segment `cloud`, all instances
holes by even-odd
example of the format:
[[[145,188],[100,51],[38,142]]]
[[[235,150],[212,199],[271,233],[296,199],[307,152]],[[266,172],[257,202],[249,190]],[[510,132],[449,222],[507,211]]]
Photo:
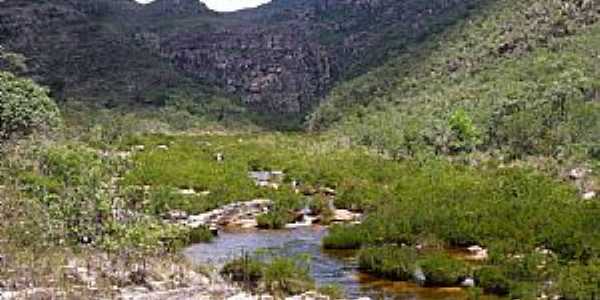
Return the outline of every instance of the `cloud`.
[[[258,6],[270,2],[270,0],[200,0],[203,2],[210,8],[217,11],[232,11],[239,10],[245,8],[257,7]],[[148,3],[154,0],[135,0],[141,3]]]

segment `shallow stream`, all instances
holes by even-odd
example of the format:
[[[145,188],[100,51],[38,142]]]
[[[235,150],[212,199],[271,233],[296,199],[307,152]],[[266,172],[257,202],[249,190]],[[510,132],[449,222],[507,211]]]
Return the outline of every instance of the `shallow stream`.
[[[425,288],[411,283],[390,281],[381,279],[359,272],[355,253],[346,251],[331,251],[323,250],[321,246],[321,239],[327,232],[326,227],[314,226],[275,231],[269,230],[253,230],[222,232],[212,243],[193,245],[185,250],[185,255],[194,262],[219,267],[228,261],[245,253],[253,253],[257,250],[267,249],[278,255],[290,256],[301,255],[311,255],[311,273],[318,285],[334,283],[343,287],[348,298],[353,299],[361,297],[369,297],[373,299],[400,299],[423,300],[448,299],[467,299],[467,293],[461,288]]]

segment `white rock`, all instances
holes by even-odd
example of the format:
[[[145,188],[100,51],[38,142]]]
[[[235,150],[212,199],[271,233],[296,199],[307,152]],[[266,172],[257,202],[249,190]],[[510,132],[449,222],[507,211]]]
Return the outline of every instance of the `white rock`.
[[[480,252],[484,250],[481,246],[475,245],[473,246],[471,246],[467,248],[468,251],[472,253],[475,253]]]
[[[468,248],[466,249],[471,253],[471,257],[470,255],[468,259],[481,261],[483,260],[487,260],[489,256],[488,254],[488,250],[480,246],[476,245],[475,245]]]
[[[334,189],[326,187],[322,187],[321,189],[320,187],[320,192],[325,194],[332,195],[336,195],[336,191]]]
[[[466,287],[474,287],[475,285],[475,280],[472,278],[466,278],[461,284],[461,286]]]
[[[164,215],[165,219],[167,219],[175,221],[176,220],[183,220],[188,219],[188,215],[185,211],[179,210],[173,210],[168,212]]]
[[[345,209],[335,209],[333,215],[332,221],[335,222],[351,222],[356,220],[360,218],[360,214],[357,214]]]
[[[166,145],[159,145],[158,144],[157,149],[162,150],[169,150],[169,147]]]
[[[221,153],[217,153],[216,156],[216,160],[220,162],[224,160],[224,155]]]
[[[194,195],[196,195],[197,194],[195,190],[193,189],[181,189],[177,191],[178,194],[183,195],[189,196]]]
[[[582,199],[585,200],[590,200],[594,199],[597,195],[595,191],[588,191],[590,192],[586,192],[582,195]]]
[[[580,168],[574,168],[576,169],[572,169],[569,173],[569,177],[574,180],[582,179],[586,175],[587,171],[586,169]]]

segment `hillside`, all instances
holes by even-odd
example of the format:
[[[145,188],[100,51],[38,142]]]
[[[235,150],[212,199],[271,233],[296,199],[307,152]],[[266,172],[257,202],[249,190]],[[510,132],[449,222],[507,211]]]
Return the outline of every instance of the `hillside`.
[[[540,0],[514,1],[502,0],[484,7],[442,33],[432,36],[422,44],[413,46],[406,52],[362,76],[338,85],[313,115],[310,123],[313,130],[336,127],[351,135],[355,141],[375,147],[394,155],[403,156],[424,150],[439,153],[454,153],[476,149],[487,150],[504,150],[512,157],[534,154],[559,156],[580,151],[597,157],[600,128],[600,23],[600,6],[597,1],[550,1]]]
[[[403,51],[408,46],[422,41],[432,34],[459,20],[487,1],[477,0],[394,1],[390,0],[354,1],[278,0],[258,8],[227,14],[213,12],[195,0],[159,0],[147,5],[138,4],[132,0],[68,1],[64,0],[27,1],[11,0],[0,3],[0,45],[27,58],[28,71],[23,73],[51,87],[55,98],[85,101],[104,107],[131,105],[163,105],[175,94],[182,94],[191,101],[205,103],[212,94],[227,95],[230,103],[275,117],[284,113],[299,121],[314,108],[335,83],[361,74]],[[189,94],[206,95],[191,98]]]

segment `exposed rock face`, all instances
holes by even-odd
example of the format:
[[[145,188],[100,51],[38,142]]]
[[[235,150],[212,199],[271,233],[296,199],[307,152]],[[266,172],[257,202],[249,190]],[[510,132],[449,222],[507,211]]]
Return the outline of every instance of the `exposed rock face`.
[[[173,62],[180,69],[197,79],[219,86],[228,92],[240,95],[247,106],[260,110],[296,113],[307,111],[316,95],[323,94],[332,82],[332,74],[329,54],[323,47],[308,40],[302,30],[291,28],[283,28],[277,32],[270,32],[257,26],[241,27],[220,30],[210,34],[201,32],[174,36],[161,42],[161,55]]]
[[[0,43],[15,52],[22,53],[31,59],[28,63],[31,73],[50,86],[56,94],[65,98],[86,98],[107,102],[124,100],[146,102],[150,90],[163,90],[190,79],[212,87],[218,87],[233,96],[240,97],[246,106],[254,111],[299,114],[308,113],[338,80],[357,75],[381,63],[408,44],[418,41],[467,13],[483,0],[277,0],[258,8],[227,14],[213,12],[196,0],[158,0],[145,6],[130,0],[57,0],[35,1],[7,0],[0,3]]]

